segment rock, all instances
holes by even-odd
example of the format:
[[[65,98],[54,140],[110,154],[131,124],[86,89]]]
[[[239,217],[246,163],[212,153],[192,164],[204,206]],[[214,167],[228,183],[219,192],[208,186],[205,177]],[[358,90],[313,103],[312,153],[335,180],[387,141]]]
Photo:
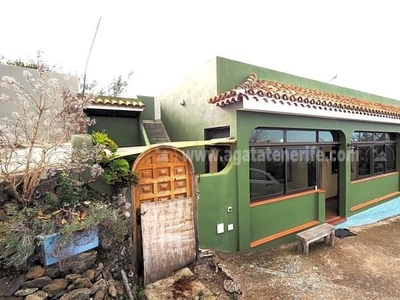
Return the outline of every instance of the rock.
[[[110,285],[108,289],[108,292],[111,297],[116,298],[117,296],[117,291],[114,285]]]
[[[125,211],[124,214],[123,213],[125,219],[129,219],[131,216],[129,211]]]
[[[19,210],[17,204],[13,202],[8,202],[3,205],[4,213],[5,211],[6,215],[11,216],[15,215]]]
[[[55,279],[50,283],[44,286],[43,286],[42,290],[48,293],[49,297],[52,297],[59,293],[67,288],[68,284],[68,282],[66,279],[60,278],[59,279]]]
[[[58,267],[52,266],[51,267],[47,267],[46,266],[44,275],[49,277],[52,278],[60,277],[62,276],[64,272],[61,271]]]
[[[65,280],[66,278],[69,282],[73,282],[77,279],[83,276],[80,274],[69,274],[65,276]]]
[[[37,288],[29,288],[27,289],[19,290],[14,293],[15,296],[19,297],[23,297],[33,293],[37,291],[39,289]]]
[[[41,288],[45,285],[49,284],[52,280],[51,278],[47,276],[43,276],[43,277],[38,278],[28,281],[27,281],[22,284],[22,288]]]
[[[104,299],[105,295],[105,292],[102,290],[98,290],[94,295],[93,300],[100,300]]]
[[[97,257],[97,251],[88,251],[90,252],[85,252],[73,257],[73,258],[70,262],[71,266],[70,264],[71,270],[75,273],[82,273],[91,267],[94,263]]]
[[[224,290],[229,293],[240,293],[240,289],[238,287],[237,283],[232,280],[224,280]]]
[[[120,281],[116,281],[115,288],[116,286],[117,294],[119,295],[123,295],[124,293],[124,284]]]
[[[7,221],[9,218],[7,214],[5,213],[3,209],[0,209],[0,221]]]
[[[77,278],[72,285],[72,288],[68,287],[70,290],[73,289],[87,288],[91,288],[93,285],[91,281],[87,278],[83,277],[79,278]]]
[[[82,288],[80,289],[76,289],[69,292],[63,295],[60,299],[61,300],[88,300],[90,297],[91,290],[87,288]]]
[[[103,270],[102,275],[105,280],[113,279],[112,278],[112,277],[111,273],[107,270]]]
[[[93,269],[90,269],[86,270],[83,274],[82,272],[82,277],[88,278],[88,279],[92,281],[94,279],[95,275],[95,271]]]
[[[42,291],[38,291],[34,293],[26,296],[25,299],[26,300],[45,300],[48,296],[46,292]]]
[[[104,268],[104,264],[100,262],[96,268],[95,271],[94,277],[97,278],[103,270]]]
[[[27,274],[25,274],[25,278],[28,280],[35,279],[41,277],[45,274],[45,269],[43,267],[39,266],[34,266],[30,268]]]
[[[105,280],[103,279],[100,280],[94,283],[91,289],[91,294],[95,294],[96,293],[100,290],[104,291],[107,287],[107,284]]]
[[[0,297],[4,296],[8,297],[13,295],[21,286],[24,281],[25,281],[25,277],[26,276],[22,275],[16,278],[10,278],[4,277],[6,278],[0,278]]]

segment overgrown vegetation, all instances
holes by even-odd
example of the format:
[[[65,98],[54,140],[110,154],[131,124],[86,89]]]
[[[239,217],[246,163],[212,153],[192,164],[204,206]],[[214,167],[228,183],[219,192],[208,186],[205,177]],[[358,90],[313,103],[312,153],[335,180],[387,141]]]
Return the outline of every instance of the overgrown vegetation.
[[[23,85],[8,75],[1,78],[0,86],[5,92],[0,94],[0,104],[5,103],[13,107],[14,111],[10,116],[0,121],[0,182],[4,182],[9,185],[15,199],[25,206],[31,201],[36,189],[41,182],[60,170],[74,170],[79,171],[86,167],[86,163],[93,154],[87,149],[68,151],[67,146],[74,134],[84,132],[87,126],[94,124],[94,120],[89,119],[83,111],[91,101],[91,96],[80,99],[76,96],[76,92],[65,86],[50,72],[46,72],[46,68],[39,53],[37,61],[37,69],[31,71],[26,70],[22,71],[26,81]],[[59,153],[63,153],[61,158]]]
[[[125,159],[119,158],[115,160],[115,154],[118,148],[117,144],[104,132],[92,132],[92,139],[94,144],[102,147],[100,151],[100,155],[102,158],[102,162],[93,168],[92,167],[92,171],[96,174],[92,174],[93,177],[96,178],[100,177],[106,184],[112,186],[115,190],[117,192],[126,187],[132,184],[135,185],[138,183],[137,173],[131,171],[130,163]]]
[[[0,265],[7,267],[13,266],[17,267],[24,266],[30,257],[35,257],[35,249],[40,245],[41,241],[38,237],[56,233],[61,233],[60,245],[67,245],[73,238],[74,233],[78,232],[87,231],[99,227],[103,238],[110,245],[123,241],[129,231],[129,227],[127,221],[123,219],[119,211],[98,194],[93,191],[89,192],[83,192],[87,187],[81,187],[73,182],[63,173],[60,177],[57,187],[57,193],[49,193],[41,199],[30,205],[22,209],[15,215],[7,221],[0,222],[0,250]]]

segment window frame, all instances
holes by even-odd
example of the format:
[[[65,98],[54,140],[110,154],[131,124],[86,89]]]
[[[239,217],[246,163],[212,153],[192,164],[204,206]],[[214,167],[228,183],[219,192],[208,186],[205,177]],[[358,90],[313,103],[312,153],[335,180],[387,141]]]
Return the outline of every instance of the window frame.
[[[356,168],[353,172],[352,168],[350,171],[355,174],[354,178],[352,175],[351,181],[355,181],[357,180],[389,173],[396,172],[397,151],[397,143],[395,139],[394,134],[389,132],[361,131],[356,131],[352,133],[352,137],[358,134],[358,141],[352,140],[351,146],[352,146],[356,154],[355,159],[356,159],[355,164]],[[393,150],[393,145],[395,151],[392,151],[394,160],[393,163],[393,168],[388,168],[387,169],[388,165],[385,161],[383,164],[383,171],[376,171],[375,166],[376,160],[374,156],[375,149],[379,147],[383,147],[383,150],[386,156],[388,147]],[[359,149],[367,147],[369,152],[369,173],[364,175],[360,175],[360,166]],[[362,133],[369,135],[370,133],[372,136],[372,140],[364,141],[361,140]],[[382,140],[377,139],[377,134],[384,134],[385,138]],[[351,161],[350,166],[351,167],[354,161]]]
[[[330,146],[336,146],[340,145],[340,141],[338,141],[338,134],[330,130],[302,129],[292,128],[270,128],[256,127],[252,134],[256,131],[261,129],[277,131],[278,130],[282,130],[283,134],[283,142],[254,142],[252,135],[249,140],[249,150],[252,151],[260,149],[282,150],[284,154],[283,169],[284,175],[283,192],[275,193],[252,198],[250,192],[250,202],[254,203],[255,202],[278,197],[281,196],[285,196],[315,189],[315,185],[317,185],[319,176],[320,176],[316,154],[320,147],[329,145]],[[314,186],[307,187],[291,190],[288,189],[288,183],[294,174],[291,174],[293,166],[289,156],[289,150],[296,150],[307,149],[304,147],[314,147],[315,152],[311,161],[314,161],[315,182]],[[309,141],[287,142],[288,138],[287,131],[311,132],[315,132],[315,141]],[[320,141],[320,132],[330,132],[332,136],[332,141]],[[251,164],[249,164],[249,188],[250,186],[250,168],[252,168]]]

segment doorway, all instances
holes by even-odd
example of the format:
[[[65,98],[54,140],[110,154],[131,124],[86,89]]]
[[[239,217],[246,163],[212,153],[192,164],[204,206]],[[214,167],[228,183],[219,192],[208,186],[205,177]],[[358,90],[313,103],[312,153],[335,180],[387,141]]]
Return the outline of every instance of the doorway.
[[[324,146],[320,148],[320,149],[324,155],[324,159],[320,163],[320,188],[325,190],[325,205],[326,223],[336,219],[340,218],[339,209],[339,162],[337,158],[337,154],[339,149],[336,145],[334,146]]]

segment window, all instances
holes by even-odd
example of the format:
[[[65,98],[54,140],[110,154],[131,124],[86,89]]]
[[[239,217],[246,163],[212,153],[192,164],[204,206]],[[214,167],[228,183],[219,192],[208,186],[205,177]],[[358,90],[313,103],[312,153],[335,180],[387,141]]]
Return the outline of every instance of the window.
[[[251,201],[255,201],[267,198],[313,189],[317,184],[317,152],[320,143],[331,144],[337,144],[337,134],[326,131],[258,128],[254,130],[249,142],[250,146],[250,168],[249,172],[250,186],[250,197]]]
[[[392,134],[379,132],[354,132],[352,135],[352,145],[355,151],[351,158],[351,179],[354,180],[361,178],[395,171],[396,151],[396,143]]]

